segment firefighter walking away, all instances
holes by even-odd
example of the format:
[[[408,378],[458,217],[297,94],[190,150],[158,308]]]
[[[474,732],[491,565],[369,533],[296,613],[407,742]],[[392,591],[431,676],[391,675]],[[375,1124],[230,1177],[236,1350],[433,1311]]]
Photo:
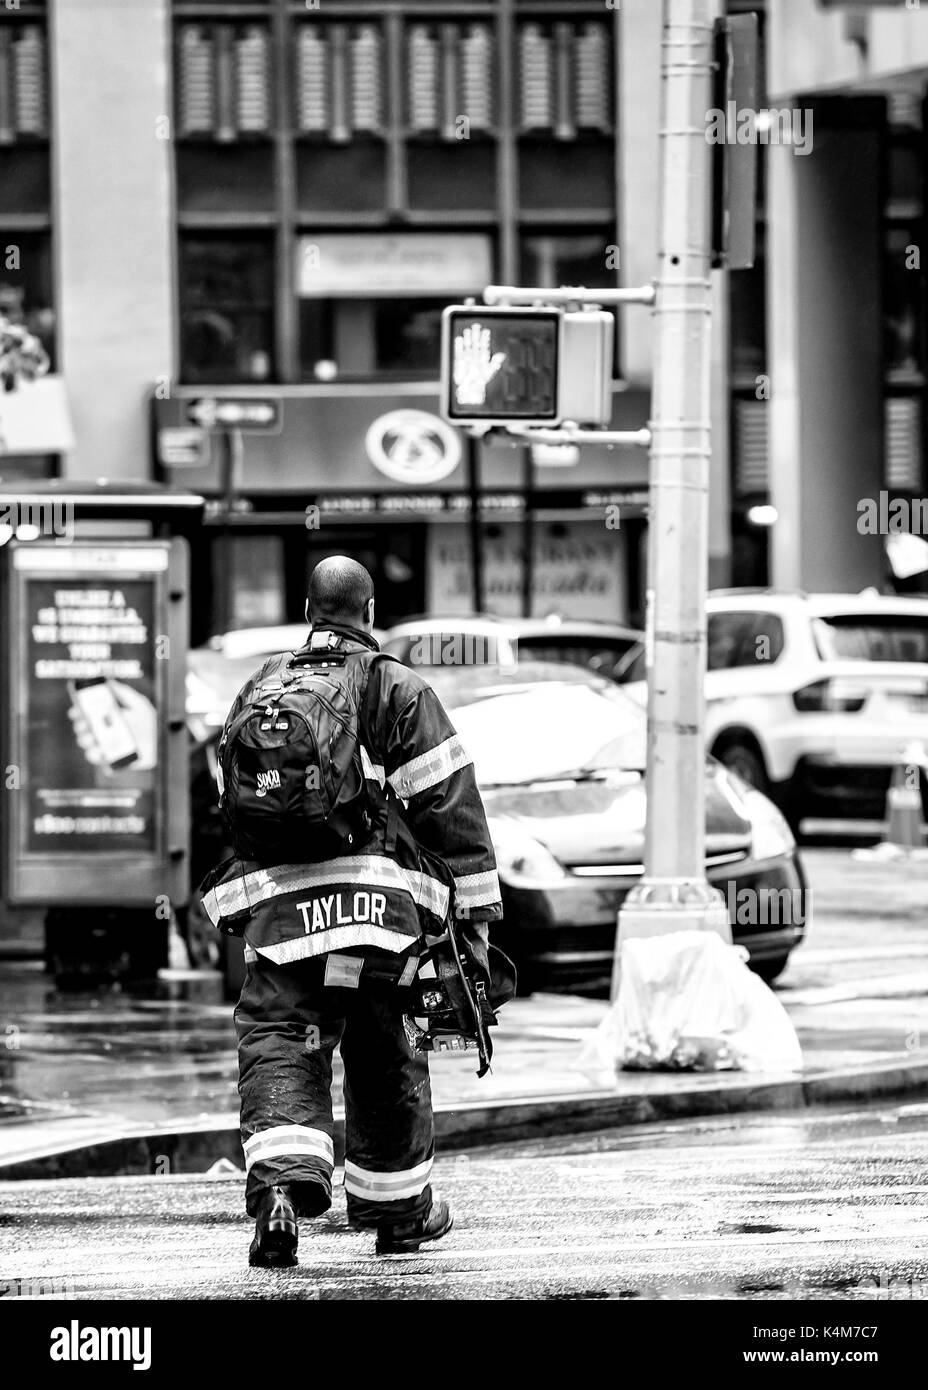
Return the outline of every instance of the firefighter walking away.
[[[431,1189],[434,1131],[428,1064],[429,1011],[435,1009],[435,1047],[474,1044],[488,1067],[486,1025],[495,1022],[487,924],[503,916],[495,858],[473,766],[438,698],[424,679],[381,651],[373,637],[374,591],[368,570],[346,556],[322,560],[312,572],[307,603],[309,635],[302,650],[273,657],[243,686],[228,715],[219,748],[219,797],[231,826],[234,854],[202,884],[205,908],[218,928],[244,937],[246,977],[234,1015],[239,1047],[239,1085],[248,1213],[257,1222],[248,1262],[257,1266],[295,1265],[300,1220],[329,1210],[335,1157],[331,1092],[333,1052],[340,1046],[345,1076],[345,1184],[349,1225],[375,1233],[378,1254],[414,1251],[452,1229],[452,1211]]]

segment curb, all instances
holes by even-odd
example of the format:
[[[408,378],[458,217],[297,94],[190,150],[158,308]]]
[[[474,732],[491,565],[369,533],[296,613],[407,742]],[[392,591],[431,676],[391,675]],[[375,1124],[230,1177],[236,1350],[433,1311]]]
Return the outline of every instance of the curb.
[[[736,1082],[719,1087],[645,1093],[585,1093],[546,1099],[518,1099],[435,1107],[436,1137],[444,1152],[658,1122],[730,1114],[803,1109],[852,1101],[874,1100],[928,1090],[927,1060],[816,1072],[811,1076],[777,1080]],[[145,1130],[0,1163],[0,1181],[10,1181],[113,1176],[148,1176],[163,1171],[176,1175],[202,1174],[221,1157],[241,1168],[242,1153],[238,1126],[201,1125],[162,1131]],[[338,1118],[334,1135],[336,1163],[344,1157],[344,1120]]]

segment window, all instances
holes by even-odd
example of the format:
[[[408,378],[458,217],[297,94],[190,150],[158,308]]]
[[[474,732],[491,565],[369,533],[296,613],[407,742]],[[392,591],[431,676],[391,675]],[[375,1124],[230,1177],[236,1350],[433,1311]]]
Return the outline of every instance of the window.
[[[731,271],[729,275],[730,313],[731,370],[737,384],[748,390],[753,398],[757,384],[756,377],[765,371],[766,357],[766,273],[763,229],[758,229],[758,235],[754,266],[750,269]]]
[[[441,313],[448,299],[302,300],[300,308],[301,349],[301,376],[306,380],[353,379],[394,375],[434,379],[440,370],[440,335]]]
[[[0,25],[0,144],[6,145],[33,140],[47,140],[49,132],[48,69],[47,43],[44,24],[25,21]],[[7,6],[7,20],[17,13]]]
[[[906,93],[895,93],[888,98],[889,130],[886,140],[887,178],[882,234],[883,239],[882,310],[884,383],[884,484],[889,488],[916,493],[922,490],[924,466],[924,405],[927,386],[925,367],[926,345],[924,271],[921,264],[925,186],[924,173],[924,133],[921,127],[921,103]]]
[[[757,151],[757,202],[755,226],[755,262],[752,268],[732,271],[728,274],[730,412],[730,439],[729,460],[732,506],[732,547],[730,583],[737,585],[766,582],[768,537],[766,531],[747,523],[744,516],[751,503],[766,501],[769,491],[769,390],[764,389],[763,376],[767,372],[766,235],[766,196],[767,146],[761,145]],[[723,8],[730,14],[757,13],[758,25],[758,108],[769,105],[766,90],[766,8],[746,0],[728,0]]]
[[[748,666],[772,664],[779,658],[783,649],[784,641],[783,623],[778,616],[768,612],[758,612],[745,615],[746,621],[735,663],[740,666]]]
[[[889,379],[911,379],[920,373],[924,364],[923,313],[921,301],[922,279],[920,272],[920,234],[917,223],[887,227],[884,234],[884,279],[883,286],[884,364]]]
[[[528,19],[518,24],[518,123],[524,132],[544,131],[558,140],[571,140],[584,130],[609,133],[612,121],[612,87],[609,25],[601,21],[545,24]]]
[[[615,234],[615,13],[604,17],[602,0],[506,7],[495,0],[473,0],[458,14],[424,0],[328,0],[312,7],[288,0],[173,0],[174,121],[184,379],[191,382],[316,381],[438,377],[440,308],[495,281],[516,282],[524,272],[542,284],[616,285],[609,253]],[[411,264],[407,280],[359,286],[307,285],[298,255],[303,243],[362,235],[484,239],[488,264],[478,280],[436,274],[441,260]],[[240,294],[211,285],[234,260],[245,274]],[[516,146],[518,179],[501,179],[502,161]],[[498,61],[508,35],[513,62]]]
[[[779,616],[766,612],[729,612],[710,614],[707,621],[707,669],[714,670],[756,666],[776,662],[784,646],[783,624]]]
[[[54,320],[50,233],[51,209],[49,146],[50,122],[48,58],[44,0],[23,0],[15,9],[0,2],[0,311],[15,322],[23,323],[40,338],[50,358],[54,359]]]
[[[727,669],[734,665],[744,624],[744,615],[737,613],[716,613],[709,616],[707,620],[707,670]]]
[[[394,300],[374,302],[374,318],[375,370],[385,373],[425,374],[435,377],[440,369],[440,336],[441,316],[446,300],[423,300],[406,302]]]
[[[598,232],[577,230],[544,232],[534,229],[524,231],[521,241],[519,284],[553,289],[565,285],[594,288],[615,288],[618,281],[618,249],[612,242],[612,229],[605,227]],[[619,360],[618,344],[621,325],[621,314],[615,316],[616,327],[615,362]]]
[[[447,140],[459,139],[462,131],[460,113],[465,113],[467,137],[476,132],[488,133],[493,130],[496,118],[496,96],[494,76],[494,40],[492,23],[410,23],[406,28],[405,47],[407,86],[407,118],[411,130],[419,134],[431,133]]]
[[[272,121],[271,36],[267,22],[236,24],[181,23],[177,26],[175,67],[178,135],[182,138],[196,137],[223,142],[269,133]]]
[[[54,368],[55,338],[55,315],[53,307],[51,253],[50,236],[46,233],[34,233],[0,228],[0,313],[15,323],[22,323],[41,340]]]
[[[533,660],[569,663],[587,668],[596,674],[614,680],[624,669],[624,661],[631,648],[639,645],[634,637],[609,639],[595,638],[585,639],[568,636],[557,638],[545,635],[521,637],[518,642],[519,657],[528,656]]]
[[[300,319],[301,375],[306,380],[358,379],[391,375],[436,377],[439,373],[441,312],[448,303],[467,294],[477,294],[492,278],[493,259],[491,238],[482,233],[361,232],[311,233],[299,238],[297,254]]]
[[[533,231],[523,235],[521,250],[521,284],[550,288],[565,285],[583,285],[590,288],[614,288],[616,284],[616,248],[611,244],[609,228],[597,232],[560,232],[543,234]]]
[[[180,239],[181,339],[181,371],[183,380],[190,382],[268,381],[274,374],[273,255],[269,238],[220,236],[206,237],[189,235]]]
[[[928,663],[928,620],[895,614],[885,615],[848,614],[815,619],[814,634],[817,647],[823,660],[853,660],[883,662],[905,662]]]

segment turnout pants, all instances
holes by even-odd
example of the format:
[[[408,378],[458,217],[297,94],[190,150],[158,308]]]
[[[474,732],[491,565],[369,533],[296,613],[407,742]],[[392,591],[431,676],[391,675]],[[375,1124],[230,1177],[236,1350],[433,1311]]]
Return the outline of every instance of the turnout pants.
[[[434,1131],[427,1057],[410,1046],[403,1025],[405,992],[392,982],[361,977],[356,988],[325,985],[325,957],[277,965],[247,949],[246,979],[234,1015],[238,1041],[241,1132],[246,1164],[246,1208],[253,1217],[263,1188],[289,1184],[296,1209],[312,1211],[320,1180],[330,1190],[334,1162],[331,1088],[333,1051],[340,1042],[345,1074],[346,1137],[345,1176],[349,1220],[370,1226],[385,1218],[415,1216],[430,1209]]]

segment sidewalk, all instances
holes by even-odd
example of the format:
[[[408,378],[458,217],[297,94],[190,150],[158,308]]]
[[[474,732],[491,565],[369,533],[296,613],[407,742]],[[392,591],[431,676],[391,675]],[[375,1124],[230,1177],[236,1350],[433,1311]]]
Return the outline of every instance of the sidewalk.
[[[432,1073],[440,1143],[445,1150],[476,1144],[675,1118],[846,1101],[928,1091],[928,942],[878,948],[881,964],[867,969],[858,949],[847,952],[855,966],[830,977],[822,958],[840,961],[841,953],[802,948],[779,993],[798,1030],[806,1062],[802,1075],[763,1076],[740,1073],[633,1073],[583,1069],[578,1062],[582,1047],[608,1008],[604,1002],[543,994],[508,1005],[494,1034],[496,1052],[492,1075],[478,1081],[474,1054],[451,1054],[433,1060]],[[236,1062],[230,1004],[219,1002],[219,977],[161,984],[158,997],[131,998],[121,993],[60,995],[37,963],[3,961],[0,969],[0,1179],[117,1173],[202,1172],[221,1158],[242,1167],[237,1121]]]

